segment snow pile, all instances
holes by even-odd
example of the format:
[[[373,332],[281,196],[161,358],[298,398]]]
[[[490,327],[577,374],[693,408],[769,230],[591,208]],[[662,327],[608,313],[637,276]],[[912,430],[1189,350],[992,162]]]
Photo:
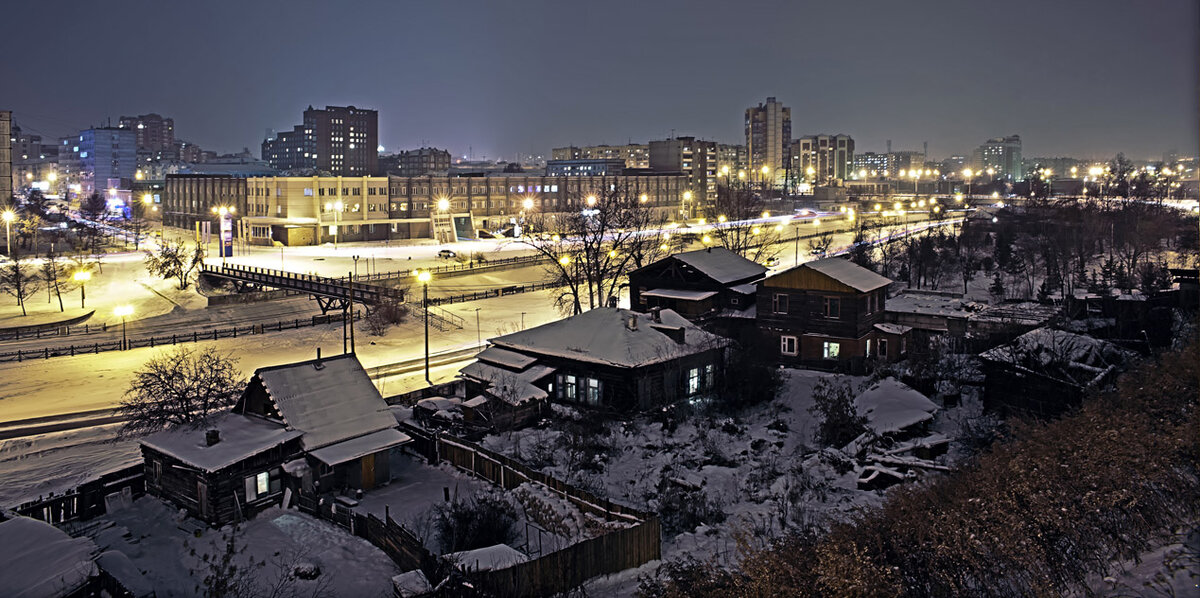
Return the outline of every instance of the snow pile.
[[[498,544],[493,546],[447,554],[443,556],[450,561],[458,564],[459,568],[468,571],[489,571],[503,569],[529,560],[528,556],[512,547],[502,544]]]
[[[902,431],[933,419],[933,413],[938,409],[935,404],[919,392],[892,378],[887,378],[876,383],[860,394],[854,400],[855,408],[859,415],[867,418],[867,426],[878,436]]]
[[[49,598],[73,594],[88,584],[89,578],[98,574],[92,557],[98,548],[88,538],[72,538],[64,532],[45,522],[25,517],[16,517],[0,524],[0,596],[19,598]]]
[[[392,583],[395,595],[399,598],[412,598],[433,592],[434,588],[420,569],[398,575],[392,578]]]

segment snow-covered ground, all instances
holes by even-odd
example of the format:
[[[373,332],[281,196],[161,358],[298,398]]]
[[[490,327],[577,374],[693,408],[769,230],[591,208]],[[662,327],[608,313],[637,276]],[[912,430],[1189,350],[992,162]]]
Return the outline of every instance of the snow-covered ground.
[[[484,446],[520,459],[548,473],[637,508],[658,511],[669,495],[683,490],[682,500],[671,508],[698,512],[695,519],[680,518],[677,523],[664,518],[663,558],[669,560],[690,555],[702,560],[730,562],[737,558],[736,535],[743,534],[753,542],[764,542],[798,526],[819,525],[846,518],[854,509],[881,504],[885,492],[858,490],[854,468],[838,470],[835,459],[823,459],[813,438],[817,422],[811,413],[814,385],[833,374],[783,369],[783,386],[777,398],[731,416],[697,414],[669,422],[654,414],[640,416],[628,423],[584,424],[596,427],[596,433],[581,432],[560,421],[545,429],[528,429],[485,437]],[[588,591],[600,595],[631,595],[636,586],[638,575],[652,572],[660,563],[654,562],[632,571],[592,581]],[[965,407],[940,412],[934,429],[949,435],[955,426],[942,421],[955,422]],[[857,387],[864,380],[852,378]],[[669,529],[682,524],[686,529]]]
[[[322,584],[328,595],[382,598],[392,595],[390,578],[401,572],[388,556],[365,540],[352,535],[333,524],[315,519],[298,511],[272,508],[243,524],[237,532],[237,547],[246,549],[233,560],[240,566],[248,565],[251,560],[267,563],[252,575],[261,585],[255,595],[265,595],[265,588],[276,579],[282,565],[306,563],[318,566],[321,572],[316,581],[294,580],[297,595],[309,595]],[[203,596],[202,579],[208,573],[200,557],[205,554],[218,556],[225,551],[225,536],[231,529],[209,530],[193,521],[184,521],[176,510],[156,498],[147,496],[139,499],[132,505],[87,523],[88,533],[102,550],[112,549],[124,553],[145,575],[159,598]],[[199,537],[192,535],[195,529],[203,529]]]
[[[113,424],[5,440],[0,440],[0,507],[10,508],[53,492],[60,493],[107,473],[141,462],[141,454],[136,441],[113,442],[119,424]]]

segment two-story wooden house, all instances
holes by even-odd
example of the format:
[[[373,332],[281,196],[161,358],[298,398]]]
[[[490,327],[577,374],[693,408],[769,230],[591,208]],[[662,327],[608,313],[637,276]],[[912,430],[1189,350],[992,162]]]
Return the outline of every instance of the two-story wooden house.
[[[762,278],[768,268],[724,248],[712,247],[704,249],[672,255],[630,272],[630,307],[635,311],[646,312],[653,308],[670,309],[693,321],[702,316],[723,310],[743,312],[753,307],[756,289],[753,283]]]
[[[867,360],[892,361],[906,353],[908,327],[885,323],[886,290],[891,280],[842,258],[828,258],[803,264],[767,278],[758,283],[756,319],[761,339],[776,349],[779,363],[838,369],[859,370]]]

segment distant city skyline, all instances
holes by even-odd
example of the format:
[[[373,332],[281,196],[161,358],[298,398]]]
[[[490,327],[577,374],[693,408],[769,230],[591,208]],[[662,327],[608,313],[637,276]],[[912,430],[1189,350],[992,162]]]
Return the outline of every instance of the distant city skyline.
[[[0,67],[5,86],[0,109],[12,109],[15,124],[51,139],[130,114],[156,113],[174,119],[176,137],[225,154],[248,148],[256,155],[267,129],[288,130],[306,106],[350,105],[379,111],[379,142],[390,151],[432,146],[489,159],[548,154],[554,146],[638,143],[685,134],[725,143],[744,143],[744,111],[772,96],[792,109],[792,136],[844,133],[854,137],[857,151],[916,150],[928,141],[930,158],[965,155],[989,138],[1019,134],[1027,157],[1109,158],[1120,151],[1135,159],[1156,159],[1171,149],[1194,156],[1200,143],[1197,86],[1200,10],[1194,1],[1172,0],[1150,6],[1111,0],[1071,6],[1020,0],[1002,6],[939,2],[910,8],[882,2],[849,6],[712,2],[608,3],[603,6],[567,6],[546,2],[411,5],[386,2],[274,4],[214,2],[199,10],[187,4],[150,5],[128,2],[76,5],[69,12],[32,2],[7,8],[13,26],[0,43],[9,57]],[[702,60],[691,59],[708,41],[713,50]],[[43,43],[50,38],[79,40],[75,43]]]

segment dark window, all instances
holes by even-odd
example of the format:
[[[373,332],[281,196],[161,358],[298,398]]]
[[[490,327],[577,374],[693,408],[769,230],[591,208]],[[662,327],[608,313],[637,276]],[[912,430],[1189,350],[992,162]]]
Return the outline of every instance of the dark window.
[[[788,313],[789,303],[788,295],[783,293],[774,293],[772,300],[772,311],[775,313]]]
[[[834,318],[832,319],[840,318],[840,299],[836,298],[825,298],[824,303],[824,316],[828,318]]]

